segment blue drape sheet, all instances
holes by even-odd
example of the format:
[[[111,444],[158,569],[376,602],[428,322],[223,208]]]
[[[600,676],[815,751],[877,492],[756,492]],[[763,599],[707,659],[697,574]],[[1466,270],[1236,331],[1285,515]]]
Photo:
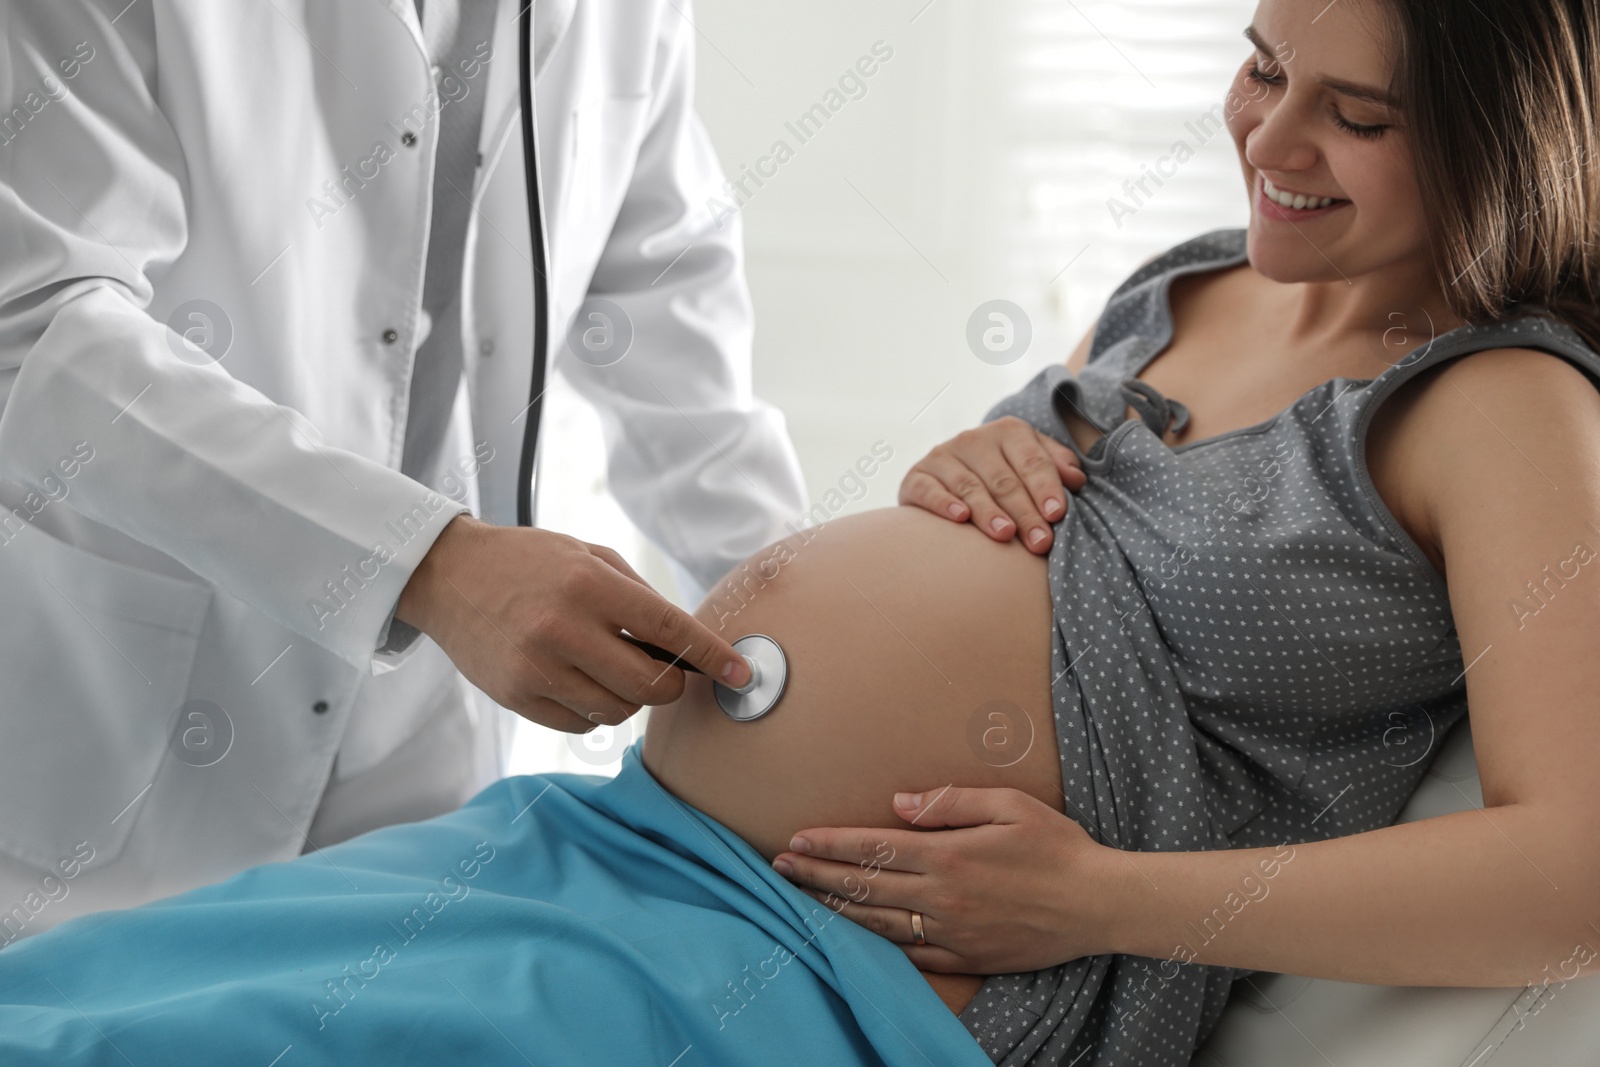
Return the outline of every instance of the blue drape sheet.
[[[556,1065],[853,1064],[986,1066],[989,1059],[897,948],[796,890],[729,829],[667,793],[642,765],[638,742],[626,752],[617,777],[548,773],[494,783],[457,812],[423,822],[386,828],[294,861],[262,865],[224,882],[134,909],[86,916],[0,951],[0,1064],[159,1066],[189,1064],[393,1064]]]

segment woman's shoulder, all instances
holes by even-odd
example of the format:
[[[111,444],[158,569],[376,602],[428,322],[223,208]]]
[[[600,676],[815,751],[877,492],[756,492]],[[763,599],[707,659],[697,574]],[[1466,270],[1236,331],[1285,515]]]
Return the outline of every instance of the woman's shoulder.
[[[1600,358],[1590,351],[1588,360],[1535,347],[1507,345],[1473,350],[1432,366],[1403,384],[1396,392],[1413,396],[1418,430],[1433,439],[1467,447],[1486,426],[1511,421],[1531,428],[1557,421],[1583,430],[1585,438],[1600,446]],[[1477,423],[1463,416],[1472,413],[1481,417]]]
[[[1600,354],[1572,329],[1547,317],[1529,315],[1494,323],[1457,327],[1415,351],[1421,358],[1396,363],[1384,377],[1397,376],[1396,396],[1411,396],[1419,422],[1427,422],[1427,434],[1436,440],[1458,435],[1464,438],[1482,429],[1481,422],[1499,413],[1515,419],[1515,411],[1531,425],[1567,417],[1580,424],[1590,421],[1600,400]],[[1480,424],[1460,418],[1461,412],[1448,410],[1468,397]],[[1595,439],[1600,441],[1600,420],[1594,420]]]
[[[1570,353],[1508,345],[1475,349],[1434,364],[1409,377],[1373,415],[1367,453],[1373,477],[1392,510],[1439,566],[1444,549],[1442,527],[1491,519],[1505,529],[1537,518],[1526,509],[1514,518],[1481,506],[1486,494],[1500,500],[1514,485],[1582,487],[1591,494],[1600,486],[1592,472],[1593,458],[1600,453],[1600,358],[1575,360]],[[1575,521],[1581,517],[1575,510],[1564,518]]]

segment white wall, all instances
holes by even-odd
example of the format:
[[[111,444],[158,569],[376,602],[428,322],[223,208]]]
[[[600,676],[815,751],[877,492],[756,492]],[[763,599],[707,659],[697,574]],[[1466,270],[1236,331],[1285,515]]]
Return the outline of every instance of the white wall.
[[[793,155],[759,186],[747,179],[742,217],[756,314],[755,389],[785,411],[814,502],[828,502],[827,492],[880,439],[893,447],[894,459],[836,513],[894,504],[903,473],[933,445],[980,421],[987,409],[1050,362],[1063,362],[1117,284],[1145,257],[1210,228],[1243,225],[1249,216],[1235,151],[1224,130],[1204,141],[1191,130],[1196,119],[1223,99],[1234,71],[1251,51],[1241,35],[1254,7],[1243,0],[823,0],[794,4],[742,0],[701,0],[688,14],[697,29],[698,108],[730,177],[738,178],[783,140]],[[598,427],[591,412],[558,383],[549,397],[550,421],[541,524],[616,547],[664,592],[675,592],[664,569],[605,493]],[[1032,325],[1032,345],[1014,364],[996,366],[978,359],[966,340],[968,321],[980,304],[999,297],[1022,307]],[[513,769],[613,770],[573,756],[568,740],[531,727],[521,731]],[[1167,156],[1168,177],[1117,224],[1106,202]],[[859,99],[826,95],[880,40],[894,54],[866,79]],[[832,102],[838,110],[806,141],[785,126],[815,104]],[[1180,139],[1196,154],[1180,166],[1171,158]]]
[[[894,3],[821,0],[800,4],[700,0],[693,16],[699,33],[699,109],[731,177],[768,152],[775,138],[797,143],[783,124],[817,101],[880,39],[895,50],[858,100],[850,100],[742,208],[757,317],[757,391],[785,410],[815,500],[878,438],[891,443],[896,459],[847,510],[893,504],[904,470],[935,444],[980,421],[986,410],[1050,362],[1063,362],[1114,288],[1144,257],[1206,229],[1244,224],[1248,214],[1235,151],[1225,131],[1203,144],[1182,125],[1222,99],[1233,71],[1251,50],[1241,36],[1254,5],[1240,2],[1121,0],[908,0]],[[980,304],[999,297],[1023,307],[1033,327],[1032,347],[1011,366],[994,366],[977,359],[966,340],[968,319]],[[1105,202],[1184,137],[1199,151],[1141,207],[1118,228]]]

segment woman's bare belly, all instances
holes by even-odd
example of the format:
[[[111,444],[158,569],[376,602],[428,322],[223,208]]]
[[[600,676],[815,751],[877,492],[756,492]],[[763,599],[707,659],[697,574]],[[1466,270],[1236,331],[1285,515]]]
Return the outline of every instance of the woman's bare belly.
[[[761,550],[714,589],[695,614],[731,641],[754,631],[774,636],[789,657],[788,687],[775,709],[755,722],[736,723],[720,713],[706,678],[692,675],[681,700],[652,710],[643,748],[644,764],[668,790],[737,832],[768,860],[785,850],[795,831],[818,826],[906,827],[891,807],[893,792],[935,790],[947,785],[1017,788],[1063,811],[1050,690],[1051,607],[1045,562],[1014,542],[997,544],[977,530],[907,506],[840,518]],[[977,991],[981,977],[923,973],[953,1012],[959,1012]]]

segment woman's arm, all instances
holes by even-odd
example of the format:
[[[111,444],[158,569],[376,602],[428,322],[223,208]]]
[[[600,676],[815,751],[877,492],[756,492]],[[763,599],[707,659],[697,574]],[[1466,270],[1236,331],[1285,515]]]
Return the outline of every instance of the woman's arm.
[[[1484,808],[1292,847],[1201,853],[1123,853],[1079,841],[1065,818],[997,791],[964,790],[963,804],[980,809],[988,792],[1004,817],[931,836],[869,831],[897,850],[887,870],[917,873],[872,887],[877,922],[898,908],[942,914],[942,935],[906,950],[919,967],[996,972],[1101,950],[1371,983],[1494,986],[1568,978],[1600,953],[1600,395],[1578,370],[1557,357],[1527,350],[1501,350],[1462,358],[1433,376],[1396,434],[1394,454],[1407,456],[1403,485],[1421,505],[1448,568],[1451,603],[1463,653]],[[858,898],[834,859],[861,847],[853,830],[802,831],[812,851],[782,855],[802,884]],[[1054,939],[1036,913],[1042,885],[1054,885]],[[947,825],[931,795],[920,826]],[[1051,826],[1066,846],[1041,848]]]
[[[1595,892],[1592,830],[1586,838],[1572,832],[1579,823],[1531,803],[1471,810],[1336,839],[1292,846],[1211,853],[1146,853],[1137,857],[1139,872],[1131,877],[1107,864],[1119,903],[1107,938],[1116,952],[1375,984],[1455,986],[1509,986],[1570,979],[1600,955],[1600,901]]]
[[[1446,565],[1452,610],[1467,667],[1466,684],[1485,807],[1295,848],[1265,896],[1202,948],[1192,931],[1237,887],[1246,862],[1272,850],[1140,856],[1139,865],[1160,890],[1140,878],[1122,878],[1121,951],[1168,956],[1179,941],[1195,944],[1198,961],[1385,984],[1510,985],[1546,980],[1576,953],[1592,960],[1600,950],[1600,396],[1579,370],[1558,357],[1529,350],[1498,350],[1447,364],[1421,391],[1398,430],[1392,453],[1405,457],[1404,483],[1419,501]]]

